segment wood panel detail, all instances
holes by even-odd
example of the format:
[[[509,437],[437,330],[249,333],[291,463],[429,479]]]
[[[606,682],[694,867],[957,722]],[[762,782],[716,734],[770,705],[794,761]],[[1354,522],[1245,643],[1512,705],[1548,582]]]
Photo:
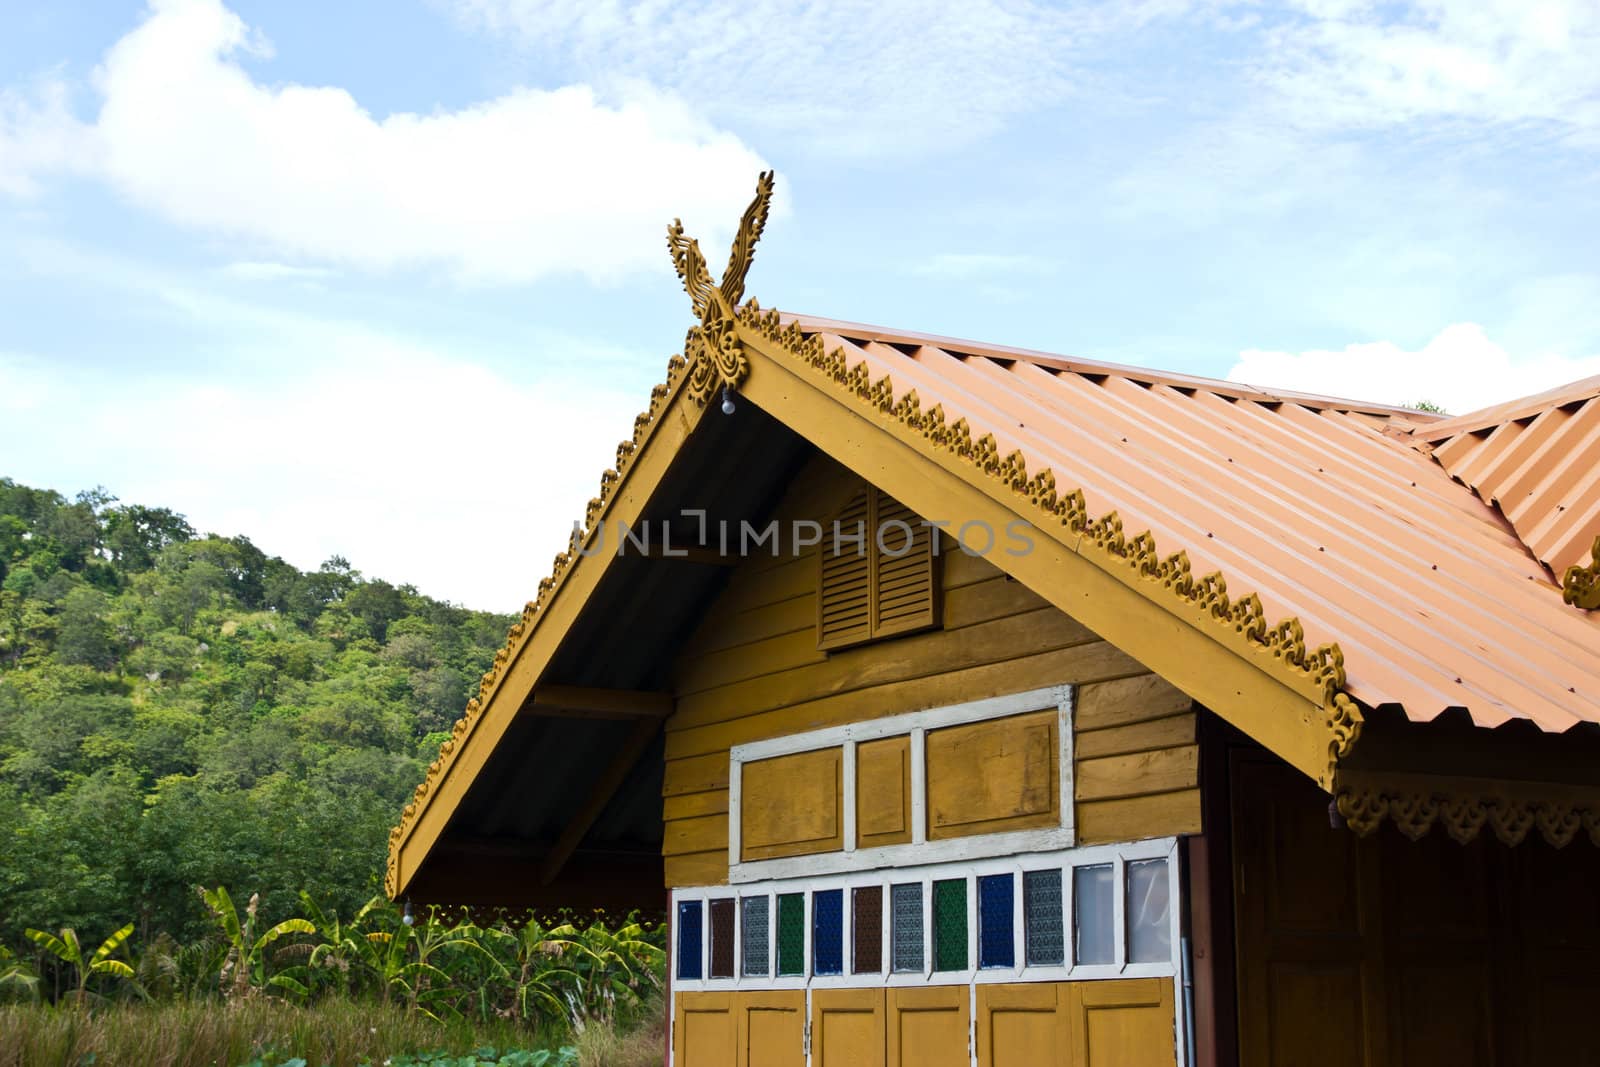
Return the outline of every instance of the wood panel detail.
[[[975,1031],[978,1067],[1069,1067],[1069,1015],[1065,1008],[1064,986],[1059,983],[978,985],[976,993],[977,1013]]]
[[[984,985],[977,986],[976,1048],[979,1067],[1159,1067],[1176,1064],[1176,1020],[1173,984],[1170,979],[1126,979],[1102,981]]]
[[[1047,710],[931,731],[926,736],[928,840],[981,834],[1060,825],[1058,719],[1055,709]]]
[[[806,1059],[804,1050],[805,994],[803,990],[741,992],[735,995],[734,1008],[738,1057],[734,1067],[805,1067]],[[702,1067],[698,1062],[679,1067]],[[718,1067],[714,1063],[704,1067]]]
[[[842,748],[837,747],[776,757],[745,764],[742,769],[740,826],[742,857],[745,861],[836,851],[843,847],[842,791]],[[698,850],[685,847],[685,853]]]
[[[885,989],[852,989],[814,990],[812,994],[812,1067],[886,1067],[887,1047]]]
[[[1066,984],[1071,1037],[1071,1067],[1125,1067],[1134,1063],[1144,1067],[1159,1067],[1176,1064],[1176,1023],[1173,982],[1167,979],[1134,979],[1097,982],[1079,982]],[[1294,1061],[1281,1061],[1286,1066]]]
[[[896,1067],[970,1067],[969,1037],[970,991],[968,985],[928,987],[894,987],[887,990],[887,1062]]]
[[[907,843],[912,840],[910,757],[909,736],[899,736],[861,743],[856,752],[857,777],[857,848]]]
[[[679,1067],[734,1067],[737,1047],[736,1020],[733,1011],[733,994],[725,992],[684,992],[674,997],[673,1036],[674,1063]]]

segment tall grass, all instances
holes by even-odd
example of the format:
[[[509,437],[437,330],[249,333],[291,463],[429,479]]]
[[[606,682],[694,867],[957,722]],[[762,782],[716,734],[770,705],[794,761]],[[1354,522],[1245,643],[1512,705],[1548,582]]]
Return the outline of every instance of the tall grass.
[[[153,1004],[117,1003],[88,1008],[27,1004],[0,1005],[0,1067],[74,1067],[90,1063],[99,1067],[237,1067],[260,1057],[271,1063],[298,1056],[312,1065],[351,1067],[421,1050],[443,1050],[459,1055],[485,1045],[507,1048],[549,1047],[566,1040],[565,1033],[536,1034],[508,1020],[442,1023],[402,1007],[330,997],[303,1008],[263,997],[227,1002],[212,999]],[[660,1031],[655,1035],[655,1064],[661,1063]]]

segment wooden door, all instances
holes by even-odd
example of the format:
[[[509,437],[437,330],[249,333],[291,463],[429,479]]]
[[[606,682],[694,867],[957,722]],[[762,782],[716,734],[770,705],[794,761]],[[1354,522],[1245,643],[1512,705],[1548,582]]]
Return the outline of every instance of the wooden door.
[[[886,1000],[884,988],[872,989],[837,989],[812,991],[812,1067],[885,1067],[887,1048],[885,1018]]]
[[[1266,758],[1239,758],[1234,765],[1234,879],[1239,960],[1239,1034],[1241,1067],[1377,1067],[1385,1062],[1375,1042],[1382,1031],[1382,973],[1381,938],[1370,920],[1375,856],[1351,831],[1331,827],[1325,800],[1318,804],[1314,787],[1296,771]]]
[[[733,1067],[804,1067],[805,993],[802,989],[733,993],[738,1057]],[[701,1067],[698,1063],[678,1067]]]
[[[1140,1067],[1176,1067],[1177,1035],[1173,980],[1148,978],[1069,983],[1061,988],[1066,999],[1065,1012],[1070,1039],[1070,1067],[1125,1067],[1136,1063]]]
[[[1063,983],[980,984],[976,991],[977,1011],[975,1031],[979,1067],[1068,1067],[1068,989]]]
[[[674,1062],[678,1067],[736,1067],[736,1023],[733,1007],[733,994],[725,992],[684,992],[674,995],[675,1005],[673,1032]]]
[[[887,990],[888,1067],[970,1067],[969,1026],[971,989],[968,985],[930,987],[894,987]]]

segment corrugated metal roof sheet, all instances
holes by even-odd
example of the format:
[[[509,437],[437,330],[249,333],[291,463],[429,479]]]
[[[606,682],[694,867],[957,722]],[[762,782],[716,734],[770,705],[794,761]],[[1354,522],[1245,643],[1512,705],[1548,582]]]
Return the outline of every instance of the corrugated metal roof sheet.
[[[1600,378],[1593,378],[1528,398],[1420,428],[1415,433],[1450,475],[1474,491],[1485,502],[1499,508],[1530,552],[1559,577],[1570,566],[1585,563],[1600,526]]]
[[[1430,720],[1449,709],[1463,709],[1482,727],[1524,718],[1551,732],[1600,721],[1600,620],[1563,604],[1559,590],[1503,517],[1415,444],[1448,423],[1396,408],[1296,394],[785,314],[853,364],[865,360],[873,381],[890,374],[897,399],[914,388],[925,411],[934,405],[998,440],[1000,455],[1020,448],[1032,466],[1050,467],[1059,485],[1081,487],[1093,515],[1118,511],[1129,533],[1148,528],[1164,548],[1186,548],[1196,574],[1220,569],[1238,591],[1255,590],[1271,618],[1298,616],[1309,645],[1335,641],[1344,650],[1348,692],[1371,707],[1399,707],[1413,720]],[[1574,415],[1539,429],[1546,457],[1591,431],[1557,433]],[[1504,484],[1520,486],[1531,477],[1520,463],[1506,463]],[[1592,494],[1595,486],[1575,469],[1569,472]],[[1589,540],[1600,523],[1590,515]]]

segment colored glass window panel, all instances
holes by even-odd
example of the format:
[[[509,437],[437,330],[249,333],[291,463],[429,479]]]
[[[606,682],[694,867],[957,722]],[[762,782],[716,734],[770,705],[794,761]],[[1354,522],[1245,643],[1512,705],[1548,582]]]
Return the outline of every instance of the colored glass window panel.
[[[819,975],[837,975],[843,973],[843,891],[839,889],[813,892],[813,973]]]
[[[882,933],[882,886],[869,886],[854,889],[852,895],[853,919],[852,923],[853,941],[852,971],[857,974],[881,972],[883,940]]]
[[[959,878],[933,882],[934,956],[934,971],[960,971],[968,968],[967,879]]]
[[[1170,913],[1170,883],[1166,858],[1128,862],[1125,907],[1128,941],[1128,961],[1135,963],[1169,962],[1172,957]]]
[[[915,973],[924,970],[923,888],[920,882],[891,886],[891,949],[892,969],[898,973]]]
[[[1074,883],[1075,963],[1080,964],[1114,964],[1114,871],[1111,863],[1074,868]]]
[[[677,977],[682,980],[699,980],[702,976],[702,948],[703,926],[701,901],[680,902],[678,910],[678,958]]]
[[[1014,901],[1014,878],[1010,873],[980,877],[977,883],[979,912],[978,917],[979,963],[980,968],[1010,968],[1015,966]]]
[[[1065,949],[1063,931],[1062,874],[1060,870],[1026,871],[1023,876],[1023,896],[1026,963],[1030,966],[1059,966],[1065,963]]]
[[[805,929],[804,894],[794,893],[778,895],[778,974],[784,976],[802,975],[805,968],[804,947]]]
[[[770,972],[769,898],[764,896],[746,898],[742,901],[743,911],[742,937],[743,943],[743,975],[766,977]]]
[[[734,943],[735,919],[735,903],[732,898],[709,901],[708,907],[710,923],[710,946],[708,976],[713,979],[734,977],[735,948]]]

